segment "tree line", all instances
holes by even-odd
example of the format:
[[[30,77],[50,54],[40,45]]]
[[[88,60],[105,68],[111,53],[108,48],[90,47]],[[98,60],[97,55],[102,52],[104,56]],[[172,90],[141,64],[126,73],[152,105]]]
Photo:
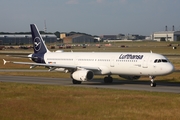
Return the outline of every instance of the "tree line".
[[[7,32],[0,32],[0,35],[5,35],[14,34],[18,34],[16,35],[21,34],[31,34],[31,32],[13,32],[15,33]],[[55,34],[57,38],[61,38],[60,37],[61,32],[57,31],[53,33],[51,32],[39,31],[41,35],[42,34]],[[81,34],[89,36],[93,36],[92,35],[84,33],[71,31],[72,32],[67,33],[68,35]],[[63,33],[64,33],[64,32],[63,31]]]

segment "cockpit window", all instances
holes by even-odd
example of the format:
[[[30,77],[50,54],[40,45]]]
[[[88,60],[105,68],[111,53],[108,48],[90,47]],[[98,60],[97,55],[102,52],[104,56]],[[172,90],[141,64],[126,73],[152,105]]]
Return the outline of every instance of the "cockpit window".
[[[158,62],[159,64],[161,61],[161,59],[159,59]]]
[[[161,62],[166,63],[169,61],[166,59],[156,59],[155,58],[154,63],[163,63]]]
[[[169,62],[165,59],[162,59],[162,62]]]

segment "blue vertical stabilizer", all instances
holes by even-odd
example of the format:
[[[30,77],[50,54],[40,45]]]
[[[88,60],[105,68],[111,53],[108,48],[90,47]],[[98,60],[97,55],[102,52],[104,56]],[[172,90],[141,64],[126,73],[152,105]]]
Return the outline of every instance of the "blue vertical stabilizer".
[[[30,27],[31,28],[32,40],[34,52],[36,54],[43,54],[47,52],[49,52],[49,51],[46,46],[43,39],[42,38],[36,25],[35,24],[31,24]]]

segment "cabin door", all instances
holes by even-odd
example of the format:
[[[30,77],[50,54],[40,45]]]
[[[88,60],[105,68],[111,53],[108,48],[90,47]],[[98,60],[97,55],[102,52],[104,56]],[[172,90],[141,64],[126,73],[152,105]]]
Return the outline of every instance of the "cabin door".
[[[110,67],[114,67],[114,63],[115,61],[114,57],[111,57],[110,62]]]
[[[142,67],[144,68],[148,68],[148,64],[149,56],[145,56],[144,60],[143,58],[143,63]]]
[[[75,66],[76,65],[78,65],[78,57],[77,55],[74,59]]]

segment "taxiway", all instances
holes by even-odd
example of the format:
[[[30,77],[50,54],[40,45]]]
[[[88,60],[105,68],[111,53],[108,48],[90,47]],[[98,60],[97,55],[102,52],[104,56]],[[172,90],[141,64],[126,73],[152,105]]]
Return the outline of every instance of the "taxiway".
[[[85,87],[90,87],[98,89],[99,88],[113,89],[130,90],[137,90],[144,91],[161,92],[179,93],[180,93],[180,83],[158,82],[157,80],[157,86],[155,87],[150,87],[149,82],[150,81],[135,81],[117,80],[113,80],[115,81],[111,84],[106,84],[101,80],[96,79],[91,81],[85,82],[79,85],[76,85],[72,84],[72,82],[70,78],[54,78],[40,77],[36,77],[18,76],[6,76],[0,75],[0,82],[11,82],[20,83],[37,84],[41,84],[58,85],[68,86]]]

